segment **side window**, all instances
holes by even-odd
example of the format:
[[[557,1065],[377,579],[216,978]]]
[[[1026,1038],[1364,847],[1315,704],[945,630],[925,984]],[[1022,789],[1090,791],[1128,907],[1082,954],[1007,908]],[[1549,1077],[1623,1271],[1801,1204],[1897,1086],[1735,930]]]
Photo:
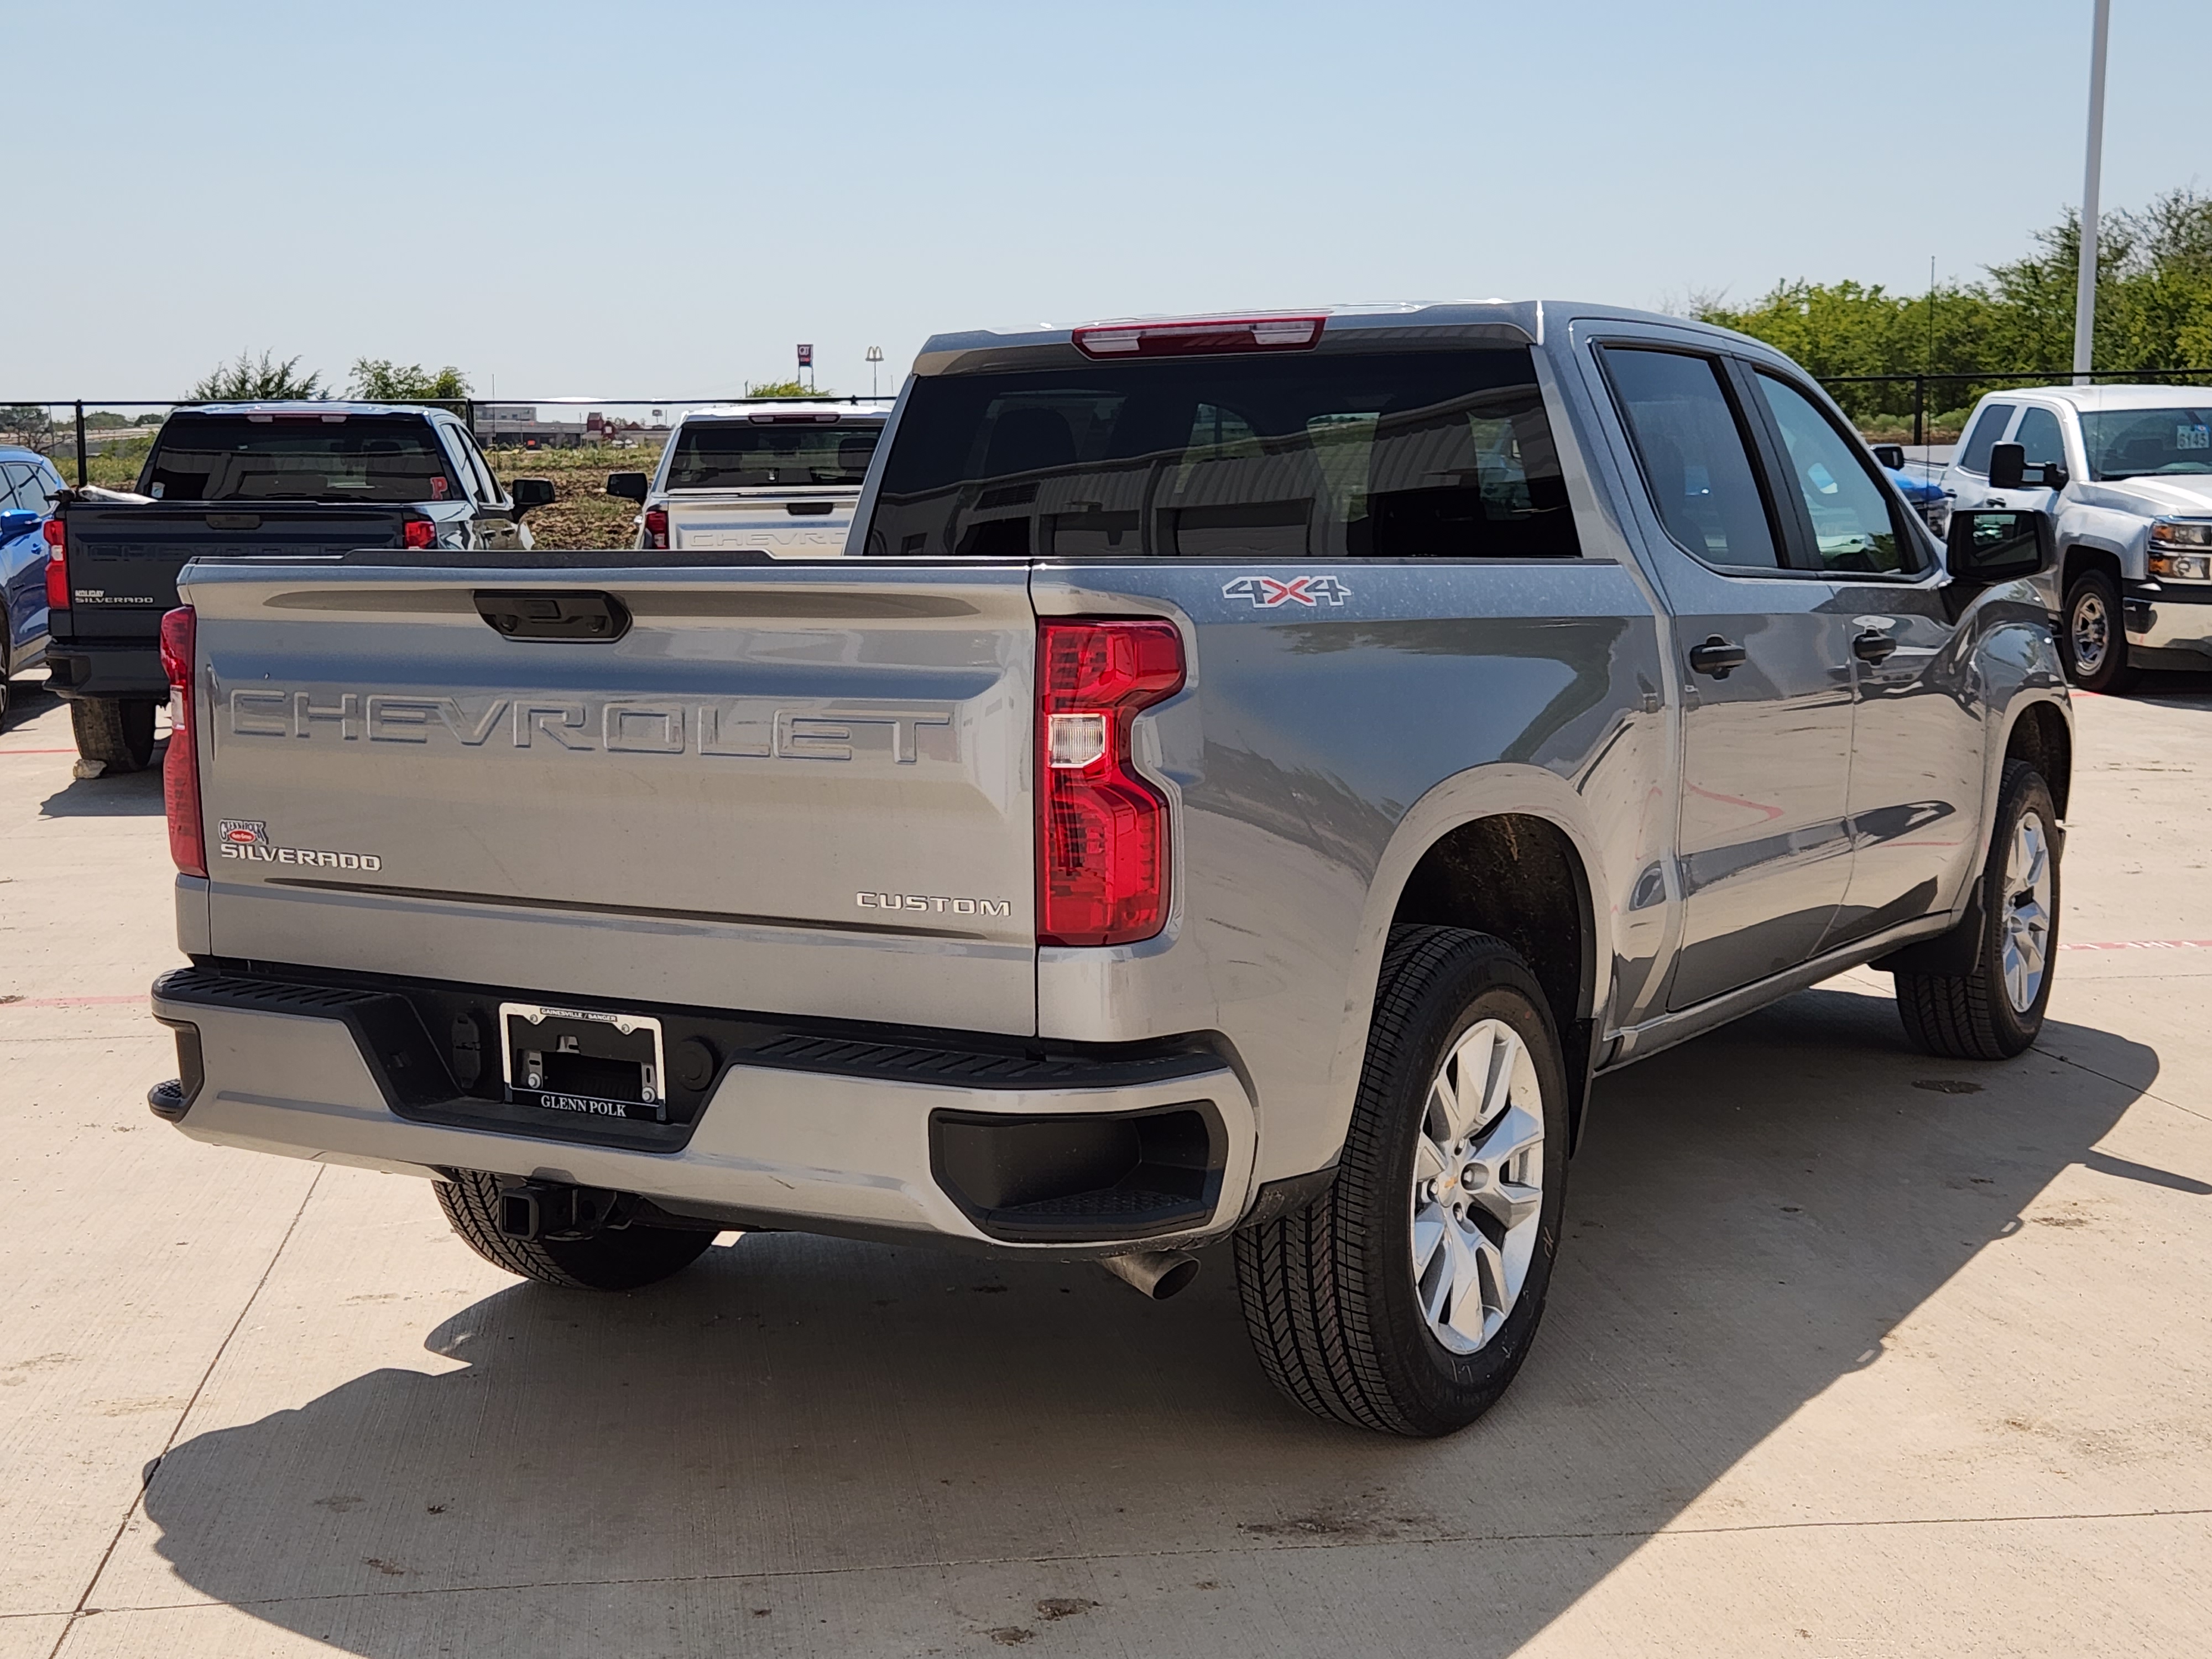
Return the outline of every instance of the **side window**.
[[[495,493],[489,489],[482,466],[477,461],[472,447],[459,427],[447,425],[441,428],[448,449],[453,459],[454,471],[465,490],[482,503],[495,500]]]
[[[2018,406],[2005,403],[1986,404],[1967,434],[1957,457],[1957,464],[1962,470],[1986,476],[1990,449],[2000,440],[2006,427]]]
[[[1634,442],[1655,507],[1670,536],[1687,550],[1714,565],[1754,568],[1780,568],[1778,544],[1739,421],[1714,359],[1661,349],[1607,347],[1601,355]]]
[[[22,507],[41,511],[44,503],[35,499],[35,491],[31,483],[33,475],[29,467],[16,464],[0,464],[0,511]]]
[[[35,505],[41,513],[50,514],[54,510],[53,501],[66,487],[61,476],[50,464],[42,462],[34,466],[32,486],[38,497]]]
[[[2026,408],[2014,438],[2026,449],[2025,460],[2030,465],[2047,463],[2065,464],[2063,438],[2060,422],[2055,413],[2047,408],[2031,405]]]
[[[461,441],[473,468],[484,501],[489,503],[499,501],[502,492],[490,469],[488,460],[473,438],[464,431]]]
[[[1917,568],[1916,549],[1905,540],[1890,497],[1854,444],[1798,389],[1761,372],[1756,380],[1783,438],[1790,479],[1810,519],[1818,568],[1836,574],[1889,574]]]

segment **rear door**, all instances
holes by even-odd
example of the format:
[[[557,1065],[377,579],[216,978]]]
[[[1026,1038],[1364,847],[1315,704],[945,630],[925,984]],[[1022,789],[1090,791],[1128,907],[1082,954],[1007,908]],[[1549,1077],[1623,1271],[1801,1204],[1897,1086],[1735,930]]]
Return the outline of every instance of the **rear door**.
[[[435,978],[514,991],[846,1018],[1027,1034],[1035,1020],[1030,735],[1035,624],[1023,565],[714,568],[557,553],[472,570],[356,556],[339,568],[194,566],[188,582],[213,691],[204,793],[213,875],[211,940],[218,955]]]
[[[1669,1009],[1682,1009],[1796,965],[1814,955],[1844,896],[1850,866],[1846,822],[1852,707],[1847,626],[1829,582],[1790,566],[1783,514],[1760,466],[1763,450],[1741,381],[1729,358],[1658,345],[1618,343],[1600,352],[1662,533],[1654,539],[1655,568],[1671,602],[1674,644],[1683,671],[1682,778],[1678,841],[1685,908],[1684,932],[1667,1000]]]

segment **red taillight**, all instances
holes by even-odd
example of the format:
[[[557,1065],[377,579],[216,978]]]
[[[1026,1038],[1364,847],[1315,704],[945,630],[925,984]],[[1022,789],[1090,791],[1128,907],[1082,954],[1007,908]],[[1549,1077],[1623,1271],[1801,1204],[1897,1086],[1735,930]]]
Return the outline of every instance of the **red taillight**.
[[[664,507],[648,507],[643,514],[643,525],[650,547],[656,549],[665,549],[669,547],[668,529],[668,514]]]
[[[410,520],[404,522],[403,527],[404,546],[411,550],[429,548],[434,541],[437,532],[436,523],[425,520]]]
[[[50,550],[44,574],[46,603],[50,608],[68,608],[71,603],[65,553],[65,528],[62,519],[53,518],[46,520],[42,528],[42,533]]]
[[[191,606],[170,610],[163,617],[160,632],[160,655],[172,690],[172,729],[163,767],[165,803],[172,859],[181,873],[204,878],[207,874],[202,819],[192,686],[196,642],[196,616]]]
[[[1134,771],[1129,744],[1134,715],[1179,690],[1185,678],[1181,640],[1173,624],[1162,621],[1048,621],[1039,625],[1039,834],[1037,938],[1041,945],[1091,946],[1130,943],[1154,936],[1164,927],[1169,910],[1170,848],[1167,802],[1156,787]]]
[[[1097,358],[1310,349],[1319,343],[1326,319],[1317,315],[1206,318],[1171,321],[1139,321],[1094,325],[1073,329],[1073,343],[1088,356]]]

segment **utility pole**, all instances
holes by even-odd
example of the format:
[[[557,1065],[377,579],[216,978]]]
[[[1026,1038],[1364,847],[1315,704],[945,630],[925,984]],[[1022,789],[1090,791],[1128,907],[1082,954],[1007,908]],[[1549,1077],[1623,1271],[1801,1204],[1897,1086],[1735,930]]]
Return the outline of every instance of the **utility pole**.
[[[2084,185],[2081,216],[2072,379],[2075,385],[2092,385],[2094,325],[2099,256],[2100,194],[2110,0],[2094,0]]]

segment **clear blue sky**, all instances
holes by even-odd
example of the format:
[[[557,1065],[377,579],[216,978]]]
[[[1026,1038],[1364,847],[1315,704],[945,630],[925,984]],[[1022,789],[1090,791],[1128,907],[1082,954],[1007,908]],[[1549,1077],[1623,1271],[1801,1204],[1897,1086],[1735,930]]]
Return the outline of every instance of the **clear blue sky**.
[[[701,396],[790,373],[793,342],[815,343],[822,385],[866,391],[866,347],[883,346],[891,383],[936,329],[1320,301],[1551,295],[1653,305],[1696,289],[1752,297],[1781,277],[1865,278],[1910,290],[2013,255],[2079,196],[2090,0],[1516,4],[808,3],[199,3],[8,6],[13,246],[0,264],[0,398],[164,396],[242,349],[270,349],[337,375],[358,356],[457,365],[502,395]],[[2115,0],[2105,194],[2109,206],[2212,179],[2199,108],[2212,32],[2206,0]]]

